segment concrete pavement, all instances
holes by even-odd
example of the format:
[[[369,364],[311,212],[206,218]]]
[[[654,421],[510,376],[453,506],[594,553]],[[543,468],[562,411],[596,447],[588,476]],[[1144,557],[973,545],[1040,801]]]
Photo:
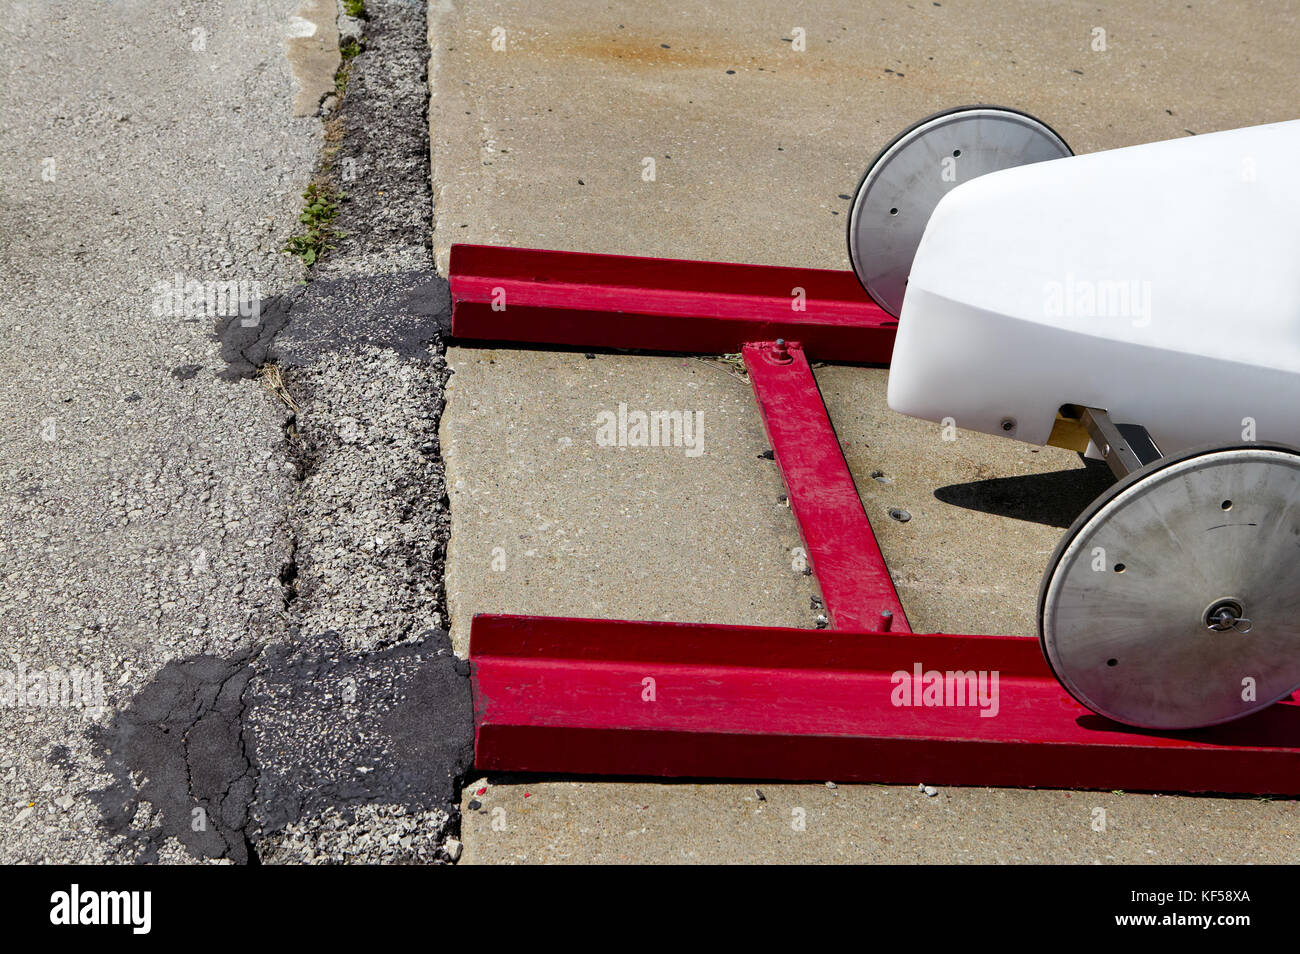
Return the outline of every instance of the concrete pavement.
[[[453,242],[491,242],[548,248],[843,268],[847,202],[867,161],[891,136],[922,116],[955,105],[987,101],[1026,110],[1049,122],[1079,153],[1295,117],[1294,54],[1300,34],[1296,12],[1220,3],[1123,4],[946,1],[909,4],[825,2],[801,6],[720,0],[705,5],[433,3],[430,120],[438,262]],[[492,610],[735,622],[778,622],[804,615],[803,592],[779,558],[797,537],[788,512],[771,512],[772,477],[754,473],[749,453],[761,425],[742,384],[702,377],[698,361],[453,347],[447,361],[455,373],[442,431],[453,517],[448,583],[453,629],[462,651],[469,612]],[[928,797],[911,788],[767,786],[759,803],[750,786],[497,779],[468,786],[462,801],[466,858],[475,862],[653,860],[1295,861],[1294,802],[972,789]],[[1065,526],[1107,480],[1068,453],[966,434],[946,444],[935,427],[893,415],[883,403],[885,371],[826,367],[817,376],[911,620],[919,630],[1033,632],[1033,598],[1044,561]],[[703,455],[692,462],[664,449],[620,450],[598,446],[592,413],[622,403],[665,410],[683,405],[719,422]],[[811,818],[801,837],[788,828],[792,807],[807,807]],[[905,525],[881,516],[892,505],[912,512]],[[505,551],[508,575],[493,570],[493,548]],[[1105,808],[1111,824],[1095,829],[1095,808]]]

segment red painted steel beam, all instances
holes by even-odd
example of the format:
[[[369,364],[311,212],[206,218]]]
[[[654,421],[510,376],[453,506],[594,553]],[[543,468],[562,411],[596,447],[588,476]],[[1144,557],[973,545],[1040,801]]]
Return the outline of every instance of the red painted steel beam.
[[[1112,789],[1300,794],[1300,703],[1293,699],[1231,724],[1193,732],[1162,733],[1126,728],[1087,711],[1067,695],[1044,664],[1035,640],[1020,637],[880,634],[667,623],[477,615],[470,630],[478,767],[483,770],[599,774]],[[900,706],[898,672],[912,674],[919,665],[923,672],[998,671],[996,716],[981,716],[991,706]]]
[[[450,261],[453,336],[464,339],[712,354],[739,352],[743,342],[779,338],[800,339],[809,355],[826,361],[888,364],[898,322],[872,302],[851,272],[454,244]]]
[[[770,341],[745,344],[742,353],[770,442],[788,491],[788,498],[807,551],[809,563],[819,583],[831,625],[839,629],[910,631],[887,565],[876,541],[802,345],[792,342],[779,347]]]

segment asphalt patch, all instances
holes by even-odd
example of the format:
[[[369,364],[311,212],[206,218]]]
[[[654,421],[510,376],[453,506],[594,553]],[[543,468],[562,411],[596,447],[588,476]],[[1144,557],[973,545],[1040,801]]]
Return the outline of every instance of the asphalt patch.
[[[433,269],[337,279],[319,279],[285,294],[258,301],[254,319],[236,314],[218,319],[213,333],[227,367],[218,374],[226,381],[253,377],[268,362],[289,367],[306,367],[324,354],[343,349],[371,346],[391,350],[405,358],[424,358],[427,347],[450,332],[451,301],[448,282]],[[181,368],[173,370],[175,377],[186,377]]]
[[[258,663],[259,675],[250,688],[248,725],[260,777],[253,812],[259,832],[270,832],[333,808],[349,811],[364,805],[400,805],[412,814],[437,808],[455,816],[459,781],[473,763],[473,723],[468,667],[454,656],[447,633],[430,630],[419,643],[400,645],[371,654],[339,652],[319,655],[319,640],[310,655],[282,646],[271,648]]]
[[[274,339],[267,353],[270,360],[285,367],[305,367],[328,352],[369,346],[393,351],[404,358],[423,359],[429,346],[450,331],[451,302],[448,282],[432,269],[337,279],[315,279],[291,305],[290,320]]]
[[[217,375],[226,380],[254,377],[259,369],[266,363],[268,350],[275,338],[288,323],[291,306],[305,293],[305,285],[281,295],[259,300],[247,316],[238,314],[218,318],[213,336],[221,343],[221,355],[228,367]]]
[[[250,860],[247,830],[256,777],[243,737],[244,694],[251,675],[250,652],[224,659],[207,655],[169,662],[93,739],[103,750],[106,767],[116,781],[106,789],[91,794],[109,831],[128,836],[140,862],[155,862],[161,841],[174,837],[199,858],[227,858],[239,864]]]
[[[153,862],[166,838],[175,838],[197,858],[257,862],[257,842],[287,825],[334,809],[349,814],[366,805],[399,806],[412,814],[435,809],[457,818],[457,787],[473,761],[472,709],[467,665],[454,656],[446,633],[430,630],[421,641],[370,654],[338,652],[306,654],[290,646],[272,645],[259,655],[201,656],[170,662],[95,738],[115,782],[92,795],[108,830],[127,836],[136,861]]]

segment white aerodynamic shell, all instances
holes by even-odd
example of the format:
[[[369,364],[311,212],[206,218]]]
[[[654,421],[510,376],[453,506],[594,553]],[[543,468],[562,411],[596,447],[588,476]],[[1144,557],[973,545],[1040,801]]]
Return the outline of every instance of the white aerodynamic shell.
[[[1198,444],[1239,442],[1245,437],[1300,445],[1300,120],[1048,161],[997,172],[958,185],[939,202],[927,226],[909,275],[887,387],[889,406],[905,414],[1040,444],[1047,442],[1059,407],[1067,403],[1105,409],[1114,421],[1144,425],[1165,454]]]

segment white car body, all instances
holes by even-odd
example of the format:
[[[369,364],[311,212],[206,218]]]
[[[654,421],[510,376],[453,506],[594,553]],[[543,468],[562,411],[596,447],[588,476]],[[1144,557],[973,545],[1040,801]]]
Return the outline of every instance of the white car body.
[[[912,416],[1043,445],[1063,404],[1104,408],[1113,421],[1144,425],[1165,454],[1199,444],[1257,439],[1300,445],[1300,120],[1041,162],[989,174],[957,186],[940,201],[927,225],[909,275],[891,366],[887,400],[892,408]]]

